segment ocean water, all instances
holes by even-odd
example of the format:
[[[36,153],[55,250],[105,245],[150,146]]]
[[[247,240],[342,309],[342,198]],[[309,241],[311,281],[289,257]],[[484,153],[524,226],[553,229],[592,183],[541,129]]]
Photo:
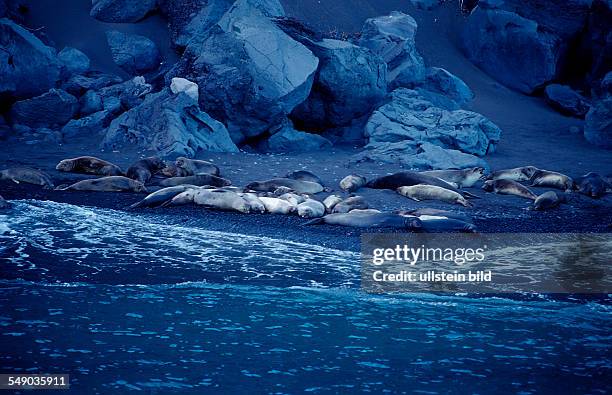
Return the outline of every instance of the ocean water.
[[[0,372],[47,373],[70,373],[73,393],[122,393],[138,389],[151,394],[229,392],[252,393],[343,393],[347,392],[462,393],[610,393],[611,376],[611,308],[608,298],[554,298],[538,295],[529,298],[448,296],[425,294],[401,295],[370,295],[360,291],[358,254],[269,238],[214,232],[168,224],[154,214],[134,214],[55,203],[23,200],[14,203],[14,208],[0,220]]]

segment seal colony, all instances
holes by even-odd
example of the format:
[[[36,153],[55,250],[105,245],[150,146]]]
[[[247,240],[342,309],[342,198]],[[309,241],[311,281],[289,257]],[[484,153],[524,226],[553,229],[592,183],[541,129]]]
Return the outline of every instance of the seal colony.
[[[550,210],[570,201],[571,192],[576,191],[591,198],[599,198],[612,191],[609,177],[603,177],[596,173],[590,173],[574,179],[563,174],[530,166],[497,170],[487,175],[484,168],[397,172],[369,180],[359,174],[349,174],[338,182],[339,193],[333,194],[333,189],[326,187],[317,175],[305,170],[291,171],[283,177],[249,182],[244,187],[234,186],[230,180],[222,176],[221,168],[210,162],[180,157],[171,163],[156,157],[143,158],[132,164],[125,172],[116,164],[91,156],[63,159],[55,166],[58,171],[101,176],[54,188],[61,191],[119,192],[147,193],[146,197],[128,207],[128,209],[159,208],[186,205],[196,205],[208,209],[250,214],[295,215],[308,220],[304,225],[317,225],[324,224],[360,228],[386,228],[407,231],[446,232],[476,232],[476,228],[468,215],[425,207],[408,211],[384,212],[372,207],[364,197],[356,194],[362,188],[393,190],[400,195],[417,202],[434,200],[451,205],[459,205],[469,209],[479,197],[464,188],[474,188],[480,180],[483,192],[514,196],[529,200],[533,210]],[[0,170],[0,179],[33,184],[49,189],[55,187],[50,176],[40,170],[24,167]],[[547,191],[539,195],[532,191],[533,187],[553,188],[561,191]],[[0,198],[0,207],[9,208],[9,203]]]

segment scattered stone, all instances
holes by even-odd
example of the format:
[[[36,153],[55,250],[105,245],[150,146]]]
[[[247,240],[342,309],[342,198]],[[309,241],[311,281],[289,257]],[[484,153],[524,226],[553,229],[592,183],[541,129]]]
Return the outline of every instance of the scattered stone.
[[[42,94],[55,86],[60,77],[60,63],[54,49],[43,44],[38,38],[22,27],[3,17],[0,21],[0,94],[7,95],[17,98],[26,98]]]
[[[589,102],[581,95],[568,86],[557,84],[550,84],[545,88],[544,93],[547,103],[556,110],[564,114],[580,118],[584,118],[590,107]]]
[[[131,75],[135,75],[149,71],[159,66],[160,60],[160,55],[155,43],[146,37],[133,34],[128,34],[117,31],[106,31],[106,38],[112,54],[113,60],[118,66]]]
[[[92,8],[89,15],[103,22],[118,23],[131,23],[139,21],[156,8],[156,0],[92,0]]]
[[[114,119],[106,131],[102,146],[106,148],[115,150],[120,149],[137,149],[148,152],[153,152],[163,157],[174,158],[181,156],[192,157],[199,151],[224,152],[238,152],[238,148],[233,143],[225,126],[200,110],[198,106],[191,97],[184,93],[173,95],[168,88],[158,93],[148,95],[142,103]]]
[[[409,15],[394,10],[390,15],[367,19],[362,29],[359,45],[371,50],[385,61],[387,65],[387,81],[392,82],[401,74],[406,81],[417,81],[421,79],[425,72],[424,62],[416,47],[415,40],[417,25],[416,21]]]
[[[11,108],[10,112],[10,116],[13,123],[21,124],[33,127],[49,127],[62,125],[69,121],[77,112],[78,108],[78,101],[75,97],[60,89],[51,89],[48,92],[36,97],[16,102]]]
[[[444,148],[459,150],[463,152],[480,156],[493,152],[500,138],[501,130],[492,122],[482,115],[469,111],[460,110],[448,111],[438,107],[426,100],[414,90],[400,88],[390,93],[390,101],[374,112],[365,127],[365,134],[369,144],[394,143],[405,141],[412,141],[416,143],[428,142]]]
[[[76,74],[80,74],[84,73],[89,70],[90,66],[90,59],[84,53],[79,50],[75,48],[70,47],[66,47],[61,51],[59,52],[58,57],[62,65],[66,71],[67,75]]]
[[[170,87],[172,93],[177,94],[181,92],[184,92],[196,102],[198,102],[199,98],[199,89],[197,84],[188,80],[183,78],[176,77],[172,79]]]

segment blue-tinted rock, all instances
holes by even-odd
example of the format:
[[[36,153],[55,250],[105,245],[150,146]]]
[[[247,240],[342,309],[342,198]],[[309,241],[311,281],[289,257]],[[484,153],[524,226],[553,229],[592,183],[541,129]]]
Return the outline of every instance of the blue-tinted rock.
[[[142,19],[150,12],[156,8],[156,0],[92,0],[92,8],[90,12],[91,16],[103,22],[120,23],[131,23],[136,22]]]
[[[586,98],[581,95],[568,86],[557,84],[551,84],[545,88],[544,93],[546,100],[551,107],[564,114],[580,118],[584,118],[586,114],[590,109],[590,105]]]
[[[62,84],[62,88],[73,95],[79,96],[90,90],[98,90],[102,88],[123,82],[121,78],[115,75],[106,74],[98,72],[92,72],[85,75],[74,75],[68,79],[69,80]]]
[[[326,39],[318,43],[313,44],[311,48],[321,63],[315,79],[312,92],[306,101],[295,109],[291,118],[311,129],[323,129],[348,125],[355,119],[371,112],[381,101],[385,96],[387,87],[386,74],[386,65],[382,59],[366,48],[360,47],[345,41]]]
[[[138,76],[124,82],[102,88],[98,92],[102,98],[105,110],[110,110],[110,106],[115,107],[117,104],[126,109],[132,108],[142,103],[146,95],[152,91],[152,86],[146,82],[144,77]]]
[[[103,109],[103,103],[102,98],[96,91],[90,90],[85,93],[79,100],[80,108],[79,112],[81,116],[88,115],[99,111]]]
[[[13,123],[21,124],[33,127],[49,127],[62,125],[69,121],[77,112],[78,108],[78,101],[75,97],[64,91],[59,89],[51,89],[45,94],[29,99],[16,102],[11,108],[10,113],[11,119]]]
[[[0,94],[6,95],[18,98],[25,98],[35,96],[47,91],[54,86],[60,77],[60,64],[55,50],[43,44],[38,38],[22,27],[3,17],[0,21]]]
[[[522,17],[515,13],[502,10],[477,8],[468,19],[463,32],[463,45],[468,58],[480,68],[500,82],[509,87],[528,94],[532,93],[557,77],[561,53],[560,48],[561,42],[559,37],[551,33],[539,29],[537,22]]]
[[[90,64],[90,59],[84,53],[79,50],[75,48],[70,47],[66,47],[61,51],[59,52],[58,57],[64,68],[68,74],[80,74],[84,73],[89,70]]]
[[[585,120],[584,134],[587,141],[595,145],[608,149],[612,149],[612,96],[608,96],[598,100],[596,100],[587,114]]]
[[[448,111],[438,107],[426,100],[414,90],[399,88],[391,93],[389,102],[376,110],[369,119],[365,129],[365,135],[369,144],[390,143],[409,141],[419,144],[425,142],[431,143],[447,149],[453,149],[480,156],[493,152],[501,136],[501,130],[492,122],[480,114],[465,110]]]
[[[134,75],[149,71],[159,66],[160,60],[160,55],[155,43],[146,37],[133,34],[128,34],[117,31],[108,31],[106,34],[107,42],[110,48],[114,62],[121,68],[128,73]]]
[[[152,152],[164,157],[173,158],[180,156],[192,157],[199,151],[224,152],[238,152],[237,147],[232,141],[225,126],[200,110],[197,104],[186,93],[172,94],[168,88],[158,93],[148,95],[142,103],[114,119],[106,130],[102,148],[117,150],[137,150],[141,152]]]
[[[331,147],[332,143],[325,138],[319,135],[298,131],[290,126],[286,126],[272,136],[259,147],[266,152],[282,153],[287,152],[302,152],[317,151],[322,149]]]
[[[76,120],[74,119],[69,121],[61,130],[61,132],[64,138],[70,138],[78,136],[101,136],[104,130],[110,123],[114,116],[109,111],[99,111]]]

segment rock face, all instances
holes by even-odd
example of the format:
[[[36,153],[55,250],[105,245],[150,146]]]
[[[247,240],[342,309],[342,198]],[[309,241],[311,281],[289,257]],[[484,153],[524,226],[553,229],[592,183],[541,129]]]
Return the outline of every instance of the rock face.
[[[197,84],[186,79],[177,77],[172,79],[170,87],[172,93],[177,94],[181,92],[184,92],[196,102],[198,102],[199,98],[199,88]]]
[[[79,100],[80,109],[79,112],[81,116],[88,115],[103,109],[103,102],[101,97],[98,93],[93,90],[89,90]]]
[[[45,45],[36,37],[25,29],[11,21],[3,18],[0,22],[0,94],[8,95],[13,97],[24,98],[35,96],[45,92],[54,87],[60,76],[61,65],[54,49]]]
[[[585,138],[591,143],[607,149],[612,149],[612,95],[605,98],[594,102],[589,112],[587,113],[584,131]]]
[[[489,74],[508,87],[530,94],[552,80],[558,75],[561,52],[559,38],[553,34],[539,29],[538,23],[532,20],[524,18],[515,13],[497,9],[485,9],[477,8],[467,21],[463,35],[464,50],[469,58],[484,71]]]
[[[84,53],[79,50],[75,48],[70,47],[66,47],[57,55],[64,69],[66,70],[67,74],[80,74],[84,73],[89,70],[90,66],[90,59]]]
[[[331,147],[332,143],[325,138],[319,135],[297,131],[290,126],[286,126],[272,136],[258,147],[267,152],[283,153],[288,152],[301,152],[316,151],[322,149]]]
[[[590,107],[589,103],[584,97],[567,86],[558,84],[551,84],[546,87],[544,92],[546,100],[550,105],[558,111],[564,114],[580,118],[584,118]]]
[[[45,94],[29,99],[16,102],[11,108],[10,115],[13,123],[24,125],[31,127],[51,127],[65,124],[77,113],[78,107],[78,101],[75,97],[60,89],[51,89]]]
[[[144,97],[152,91],[152,86],[145,81],[144,77],[140,76],[121,83],[108,86],[101,89],[98,92],[103,101],[105,110],[109,104],[107,103],[113,103],[113,99],[115,99],[118,106],[128,109],[132,108],[140,104],[144,99]]]
[[[200,150],[216,152],[238,152],[237,146],[232,142],[225,126],[200,110],[196,102],[185,93],[172,94],[168,88],[158,93],[148,95],[142,104],[126,112],[113,120],[107,130],[102,144],[105,149],[137,149],[141,151],[153,152],[164,157],[173,158],[180,156],[192,157]]]
[[[482,115],[465,110],[448,111],[435,106],[430,102],[421,97],[417,91],[400,88],[391,93],[389,102],[374,112],[366,124],[365,133],[370,146],[385,143],[395,143],[409,141],[417,143],[427,142],[448,149],[452,149],[480,156],[493,152],[501,134],[501,130],[493,123]]]
[[[383,60],[368,49],[354,45],[345,41],[326,39],[311,47],[321,64],[316,76],[312,91],[307,101],[297,107],[291,117],[309,129],[322,129],[347,125],[354,119],[370,113],[385,96],[387,87],[386,78],[386,66]]]
[[[90,12],[91,16],[103,22],[120,23],[131,23],[136,22],[142,19],[150,12],[156,8],[156,0],[92,0],[92,8]]]
[[[78,136],[100,136],[104,130],[110,123],[113,117],[113,112],[103,110],[88,115],[79,119],[71,119],[61,130],[62,138],[67,139]]]
[[[208,31],[205,38],[192,40],[186,49],[181,60],[167,78],[182,77],[197,83],[200,89],[200,105],[205,111],[226,124],[234,141],[239,144],[246,138],[258,136],[285,121],[286,117],[294,108],[308,97],[319,61],[310,50],[290,37],[267,18],[284,13],[278,1],[238,0],[214,27]]]
[[[120,77],[97,72],[90,72],[85,75],[74,75],[68,79],[65,83],[62,84],[62,88],[71,94],[80,96],[89,90],[97,90],[110,85],[121,83],[123,81]]]
[[[131,75],[135,75],[149,71],[159,66],[160,60],[160,55],[155,43],[143,36],[123,33],[116,31],[108,31],[106,34],[107,42],[110,48],[112,54],[113,60],[118,66]]]
[[[387,81],[390,83],[403,73],[403,79],[415,81],[421,79],[425,72],[424,60],[417,51],[415,42],[417,23],[411,16],[394,10],[390,15],[367,19],[362,29],[359,45],[369,49],[383,59],[387,65]]]

